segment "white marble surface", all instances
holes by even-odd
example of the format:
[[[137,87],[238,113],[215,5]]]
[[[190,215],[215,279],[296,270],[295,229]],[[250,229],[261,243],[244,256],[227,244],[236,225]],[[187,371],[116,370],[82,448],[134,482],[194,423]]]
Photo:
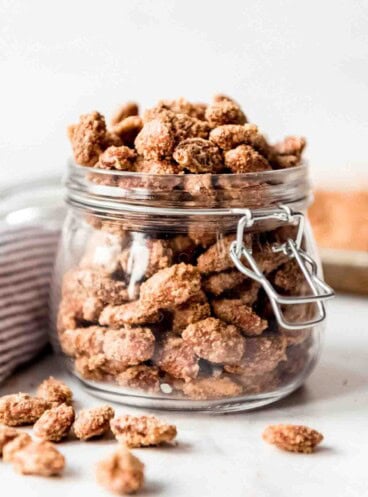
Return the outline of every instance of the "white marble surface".
[[[366,466],[368,458],[368,299],[337,297],[329,306],[330,316],[324,350],[319,364],[303,388],[288,398],[272,406],[255,412],[217,416],[162,413],[165,418],[177,424],[179,432],[178,447],[143,449],[135,451],[146,465],[147,484],[141,495],[169,497],[214,497],[228,495],[234,497],[283,497],[288,496],[307,497],[314,496],[363,497],[368,495],[368,472]],[[59,446],[67,458],[67,468],[63,478],[47,479],[35,477],[20,477],[7,465],[0,463],[1,496],[51,497],[85,495],[92,497],[110,495],[94,483],[94,467],[97,461],[113,449],[114,441],[81,442],[71,441]],[[304,455],[284,453],[262,442],[261,434],[266,424],[279,422],[302,423],[316,428],[326,436],[322,447],[314,455]],[[51,356],[10,379],[0,391],[1,394],[21,390],[31,390],[48,374],[64,377],[74,389],[78,407],[95,405],[101,402],[80,390],[75,381],[59,370]],[[116,406],[118,412],[142,412],[134,409]]]

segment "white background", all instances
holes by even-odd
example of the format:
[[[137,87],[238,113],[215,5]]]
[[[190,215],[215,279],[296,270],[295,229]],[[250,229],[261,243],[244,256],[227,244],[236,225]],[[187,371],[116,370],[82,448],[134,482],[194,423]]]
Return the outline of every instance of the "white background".
[[[227,92],[241,102],[250,120],[256,122],[274,140],[287,133],[304,134],[309,140],[308,156],[317,182],[358,179],[367,170],[368,108],[368,2],[364,0],[285,1],[147,0],[65,0],[57,2],[48,0],[0,0],[0,184],[61,170],[69,153],[65,130],[67,124],[76,120],[80,114],[95,109],[108,113],[125,99],[136,99],[148,106],[161,97],[186,96],[193,99],[206,100],[215,92]]]

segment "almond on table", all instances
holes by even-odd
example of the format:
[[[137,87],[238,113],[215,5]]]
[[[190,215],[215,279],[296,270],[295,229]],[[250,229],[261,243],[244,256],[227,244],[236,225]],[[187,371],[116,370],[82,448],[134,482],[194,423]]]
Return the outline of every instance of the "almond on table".
[[[181,263],[159,271],[141,285],[140,296],[142,303],[152,304],[157,306],[157,308],[166,309],[183,303],[200,291],[200,277],[198,269],[191,265]]]
[[[21,393],[6,395],[0,398],[0,423],[10,426],[18,426],[32,424],[50,407],[50,403],[42,398],[34,397],[28,394],[19,392]]]
[[[271,425],[266,428],[262,436],[263,440],[271,444],[275,445],[279,448],[286,451],[303,453],[308,454],[313,452],[317,445],[321,443],[323,439],[323,435],[314,429],[301,425],[293,425],[281,424],[279,425]]]
[[[34,434],[40,439],[57,442],[66,437],[68,434],[74,421],[75,415],[73,407],[69,406],[66,404],[60,404],[44,412],[40,418],[38,419],[33,428]]]
[[[4,447],[10,442],[16,438],[17,437],[18,437],[21,432],[13,427],[9,427],[5,425],[0,425],[0,456],[2,456]]]
[[[120,446],[114,453],[99,462],[96,468],[96,479],[99,484],[108,490],[117,494],[130,494],[138,492],[142,487],[144,483],[144,464],[125,447]]]
[[[37,396],[49,402],[53,406],[65,403],[66,404],[71,404],[73,398],[73,394],[70,388],[62,381],[51,376],[46,379],[38,386],[37,391]]]
[[[32,442],[31,436],[27,433],[19,431],[18,435],[6,444],[3,448],[3,458],[4,462],[11,462],[14,456],[18,451],[22,449],[27,445]]]
[[[113,408],[107,405],[81,410],[77,415],[73,426],[74,432],[77,438],[82,440],[86,440],[106,434],[110,429],[110,421],[114,416],[114,412]]]
[[[35,442],[31,441],[23,447],[16,451],[12,456],[10,461],[17,472],[24,475],[52,476],[61,474],[63,472],[65,465],[65,458],[56,448],[52,443],[45,441]]]
[[[172,442],[176,436],[177,432],[175,425],[166,424],[154,416],[140,416],[122,415],[111,420],[111,429],[118,441],[131,448],[137,447],[152,446],[161,445],[159,444]]]

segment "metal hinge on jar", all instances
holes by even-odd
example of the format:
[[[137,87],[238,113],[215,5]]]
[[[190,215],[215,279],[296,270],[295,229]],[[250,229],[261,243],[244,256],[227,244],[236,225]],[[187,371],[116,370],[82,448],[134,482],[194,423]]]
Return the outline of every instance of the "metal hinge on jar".
[[[324,301],[334,296],[333,289],[317,276],[317,264],[301,247],[303,239],[304,227],[304,215],[299,212],[293,212],[288,206],[280,206],[279,208],[259,211],[241,210],[242,216],[238,223],[237,236],[230,248],[230,255],[233,262],[239,271],[261,284],[269,299],[279,325],[288,330],[298,330],[316,325],[324,320],[326,316]],[[252,250],[244,246],[244,230],[249,228],[260,222],[269,220],[277,220],[286,224],[298,225],[297,234],[295,240],[289,238],[286,242],[273,244],[272,250],[276,253],[282,252],[291,259],[295,259],[300,268],[311,291],[311,295],[295,296],[284,296],[279,294],[261,271],[252,255]],[[318,310],[317,314],[313,319],[295,323],[286,320],[281,306],[285,307],[291,305],[306,304],[315,303]],[[246,260],[249,266],[243,265],[242,258]]]

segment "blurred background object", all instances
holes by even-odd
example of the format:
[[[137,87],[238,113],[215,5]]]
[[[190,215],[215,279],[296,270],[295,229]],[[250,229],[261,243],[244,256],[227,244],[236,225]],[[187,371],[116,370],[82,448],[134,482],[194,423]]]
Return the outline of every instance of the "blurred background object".
[[[309,211],[309,215],[320,250],[326,279],[336,290],[358,293],[368,293],[368,188],[364,190],[342,190],[338,191],[328,190],[316,190],[315,195],[315,200]]]
[[[314,232],[320,248],[368,252],[368,188],[367,191],[339,191],[317,190],[315,193],[314,203],[309,211],[309,215],[314,228]]]

